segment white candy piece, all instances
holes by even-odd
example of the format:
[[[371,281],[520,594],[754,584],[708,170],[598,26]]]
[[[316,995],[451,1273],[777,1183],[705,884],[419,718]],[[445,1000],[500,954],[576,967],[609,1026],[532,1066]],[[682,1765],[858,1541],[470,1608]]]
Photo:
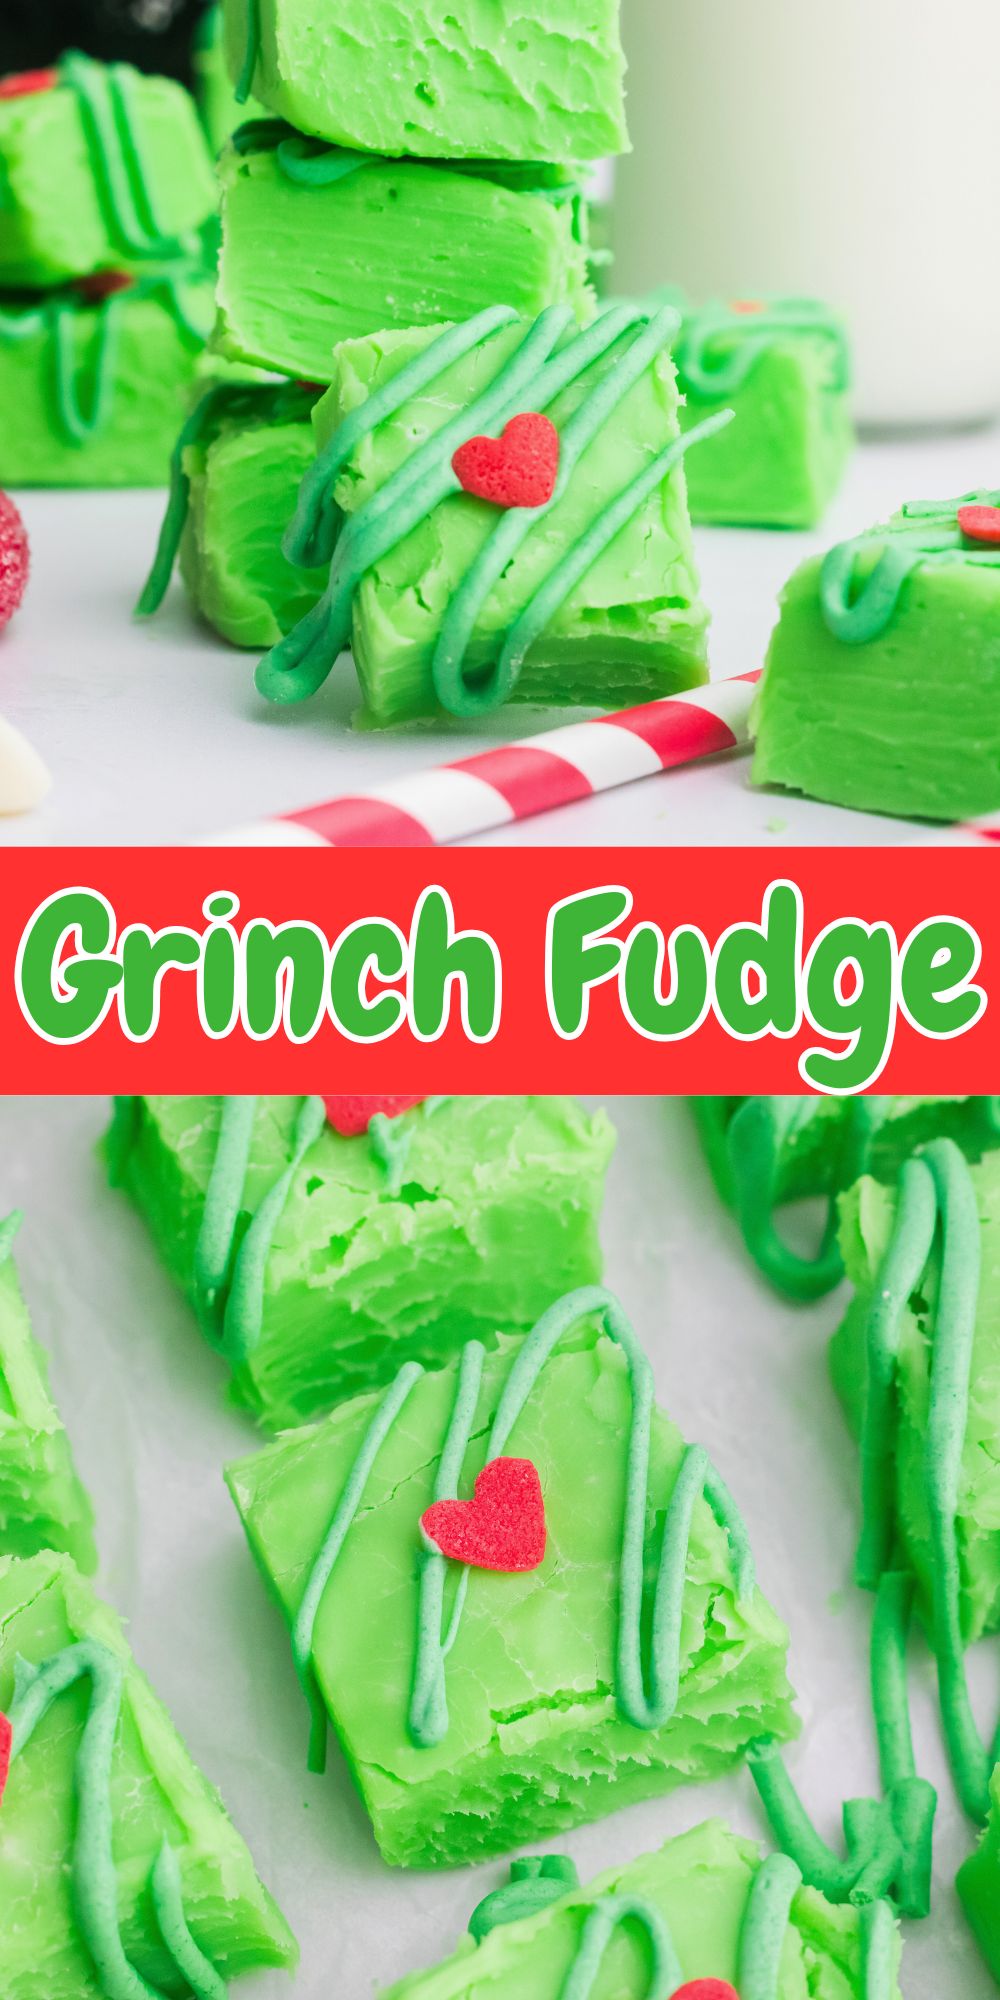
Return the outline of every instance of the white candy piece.
[[[13,815],[30,811],[39,805],[51,789],[51,775],[37,752],[14,726],[0,716],[0,815]]]

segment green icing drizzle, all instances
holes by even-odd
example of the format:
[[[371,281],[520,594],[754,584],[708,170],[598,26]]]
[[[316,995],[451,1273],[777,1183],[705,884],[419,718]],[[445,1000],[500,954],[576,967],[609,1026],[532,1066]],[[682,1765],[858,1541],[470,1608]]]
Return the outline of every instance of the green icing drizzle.
[[[59,292],[34,309],[0,310],[0,343],[19,343],[44,332],[51,341],[52,388],[56,420],[62,436],[71,444],[83,447],[106,428],[113,408],[123,317],[131,304],[145,298],[159,298],[173,318],[186,343],[199,350],[209,330],[189,313],[182,294],[182,280],[170,273],[147,277],[95,306],[85,305],[76,294]],[[85,314],[95,324],[91,352],[83,368],[78,368],[74,332]]]
[[[789,1925],[793,1900],[801,1884],[801,1873],[789,1857],[779,1854],[766,1858],[754,1877],[740,1935],[737,1981],[740,2000],[778,2000],[782,1953]]]
[[[541,1857],[524,1857],[511,1863],[509,1883],[486,1897],[475,1909],[469,1922],[469,1932],[477,1945],[496,1928],[537,1914],[579,1886],[578,1870],[570,1858],[558,1855]]]
[[[73,90],[79,105],[93,176],[103,198],[110,226],[122,251],[131,258],[162,257],[191,251],[191,240],[171,237],[158,213],[154,191],[139,141],[134,103],[134,74],[126,65],[101,65],[73,51],[64,56],[59,69],[60,83]]]
[[[295,1120],[287,1165],[260,1201],[244,1233],[239,1234],[244,1192],[251,1154],[257,1101],[256,1097],[225,1097],[222,1102],[219,1136],[206,1193],[194,1259],[195,1305],[204,1333],[235,1369],[245,1363],[257,1345],[261,1334],[266,1268],[275,1232],[299,1166],[326,1128],[326,1111],[321,1097],[304,1097]],[[394,1198],[400,1191],[413,1136],[412,1124],[375,1116],[368,1133],[374,1157],[384,1172],[387,1193]]]
[[[842,1808],[846,1855],[843,1860],[816,1832],[786,1770],[778,1746],[768,1739],[752,1746],[747,1760],[778,1845],[794,1860],[805,1880],[834,1903],[850,1902],[863,1907],[891,1894],[905,1916],[926,1917],[930,1906],[931,1854],[936,1795],[933,1786],[915,1774],[904,1662],[912,1599],[911,1579],[888,1574],[881,1579],[872,1627],[871,1672],[883,1799],[852,1799]]]
[[[882,635],[896,614],[906,582],[918,568],[962,563],[973,566],[1000,567],[1000,546],[969,544],[958,524],[958,510],[968,505],[1000,506],[1000,491],[969,494],[953,501],[907,503],[888,529],[877,529],[833,548],[824,559],[820,576],[819,597],[822,619],[832,636],[844,644],[863,645]]]
[[[260,0],[246,0],[246,36],[243,62],[235,91],[236,102],[241,105],[246,104],[252,94],[254,77],[261,50],[261,27]]]
[[[830,1292],[843,1276],[843,1262],[837,1238],[838,1222],[835,1196],[831,1198],[818,1252],[814,1260],[798,1255],[786,1245],[775,1226],[784,1148],[790,1138],[820,1114],[817,1104],[809,1100],[766,1096],[746,1098],[730,1118],[724,1111],[727,1178],[746,1245],[756,1264],[779,1290],[798,1301],[814,1300]],[[851,1183],[865,1171],[874,1139],[889,1110],[885,1099],[855,1098],[845,1109],[846,1182]]]
[[[834,314],[823,304],[803,297],[768,300],[759,312],[741,313],[724,303],[712,303],[686,315],[674,351],[680,385],[690,398],[705,401],[737,394],[765,354],[788,336],[814,336],[830,344],[835,365],[830,389],[842,394],[850,386],[850,359],[845,330]]]
[[[153,616],[161,607],[174,570],[189,511],[191,482],[185,463],[187,451],[213,436],[227,419],[251,418],[262,407],[262,390],[237,383],[219,383],[208,389],[195,405],[181,429],[171,455],[167,504],[153,561],[135,610],[138,617]],[[294,383],[266,393],[273,421],[305,419],[313,398]]]
[[[740,1929],[737,1977],[740,2000],[780,2000],[783,1949],[790,1930],[793,1903],[803,1878],[791,1858],[777,1853],[765,1859],[754,1874]],[[645,1932],[651,1948],[651,1964],[645,1999],[678,1991],[684,1976],[667,1923],[647,1899],[608,1892],[590,1906],[560,2000],[582,2000],[591,1991],[613,1931],[624,1921],[637,1921]],[[535,1916],[580,1886],[575,1865],[566,1856],[528,1857],[511,1864],[509,1883],[489,1896],[474,1911],[468,1930],[478,1945],[497,1927]],[[860,2000],[891,2000],[894,1972],[894,1925],[890,1906],[883,1900],[864,1907],[858,1917],[862,1983]]]
[[[15,1699],[9,1718],[12,1730],[12,1766],[27,1747],[35,1731],[59,1697],[85,1678],[90,1684],[90,1705],[75,1761],[76,1826],[71,1872],[72,1897],[76,1920],[106,2000],[165,2000],[135,1969],[126,1955],[121,1933],[118,1880],[113,1851],[112,1762],[124,1691],[124,1665],[110,1650],[92,1639],[72,1644],[37,1668],[19,1659],[15,1668]],[[179,1865],[176,1856],[165,1843],[150,1876],[151,1901],[165,1949],[197,2000],[225,2000],[225,1984],[193,1939],[184,1916]]]
[[[606,1952],[616,1931],[626,1923],[634,1923],[645,1933],[649,1948],[650,1966],[643,2000],[668,2000],[683,1980],[683,1972],[667,1926],[655,1907],[645,1899],[627,1894],[609,1894],[596,1902],[587,1915],[578,1949],[561,1989],[560,2000],[588,2000],[600,1972]]]
[[[513,311],[498,307],[442,334],[344,422],[307,476],[285,549],[293,561],[330,564],[329,582],[320,601],[259,664],[256,686],[268,700],[291,703],[316,693],[350,639],[354,596],[365,575],[446,499],[462,490],[451,459],[469,436],[499,430],[525,408],[544,413],[569,386],[625,339],[630,343],[568,421],[560,437],[560,468],[555,492],[547,507],[505,510],[448,606],[431,665],[437,700],[446,711],[465,716],[493,710],[510,696],[528,651],[599,556],[692,446],[729,422],[732,412],[719,413],[671,444],[602,511],[549,572],[502,641],[497,660],[472,672],[466,659],[476,625],[490,594],[533,529],[562,498],[582,455],[657,354],[669,347],[677,331],[678,313],[666,306],[652,317],[628,305],[611,308],[583,332],[576,331],[569,307],[550,307],[536,320],[488,388],[427,440],[360,509],[345,519],[331,496],[330,486],[361,441],[410,398],[444,373],[454,360],[517,319]]]
[[[503,1388],[487,1443],[486,1462],[500,1457],[553,1349],[564,1336],[589,1318],[599,1317],[604,1332],[622,1348],[628,1366],[632,1403],[619,1574],[616,1697],[621,1718],[641,1729],[662,1728],[674,1714],[678,1700],[682,1604],[693,1512],[702,1495],[729,1542],[738,1599],[745,1601],[755,1589],[753,1560],[745,1527],[726,1486],[698,1445],[686,1448],[664,1520],[651,1607],[645,1603],[645,1529],[648,1495],[653,1383],[651,1367],[618,1301],[602,1287],[585,1287],[564,1297],[545,1313],[518,1350]],[[408,1363],[374,1414],[313,1567],[293,1630],[293,1651],[299,1676],[310,1692],[313,1726],[310,1761],[316,1769],[321,1708],[312,1667],[315,1625],[326,1586],[362,1500],[377,1454],[423,1369]],[[460,1571],[446,1625],[445,1597],[449,1566],[440,1552],[425,1546],[420,1559],[414,1671],[408,1723],[411,1740],[421,1749],[441,1743],[448,1729],[446,1662],[459,1633],[469,1580],[468,1568]],[[471,1340],[461,1354],[454,1400],[432,1493],[435,1500],[455,1498],[475,1421],[485,1355],[481,1344]]]
[[[895,1534],[892,1477],[897,1369],[902,1314],[918,1288],[940,1232],[941,1267],[930,1352],[930,1389],[924,1464],[925,1496],[930,1527],[932,1578],[932,1641],[936,1656],[943,1723],[952,1771],[963,1807],[976,1822],[985,1823],[989,1810],[988,1780],[997,1757],[983,1745],[969,1699],[961,1624],[961,1578],[957,1522],[963,1453],[967,1424],[981,1257],[980,1227],[971,1172],[962,1154],[951,1141],[937,1141],[910,1162],[901,1177],[893,1232],[871,1297],[867,1333],[868,1379],[862,1433],[863,1526],[857,1564],[858,1578],[868,1586]]]

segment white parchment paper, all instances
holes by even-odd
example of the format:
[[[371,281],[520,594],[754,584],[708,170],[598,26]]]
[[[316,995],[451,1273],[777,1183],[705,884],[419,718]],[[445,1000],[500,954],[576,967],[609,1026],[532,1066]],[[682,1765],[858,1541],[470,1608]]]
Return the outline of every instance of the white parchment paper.
[[[133,1648],[198,1761],[220,1791],[302,1942],[302,1968],[295,1982],[272,1974],[237,1984],[248,2000],[355,2000],[450,1951],[477,1900],[504,1877],[504,1863],[435,1875],[390,1872],[380,1860],[364,1814],[335,1752],[324,1780],[305,1773],[306,1719],[283,1625],[265,1596],[219,1473],[224,1460],[254,1447],[253,1428],[223,1401],[225,1371],[203,1342],[126,1199],[109,1191],[94,1150],[107,1113],[98,1099],[0,1099],[0,1214],[17,1205],[26,1213],[17,1255],[36,1330],[52,1354],[54,1387],[98,1514],[102,1591],[128,1618]],[[785,1307],[755,1274],[714,1194],[684,1105],[649,1098],[609,1102],[620,1139],[604,1212],[608,1278],[633,1317],[655,1366],[659,1397],[689,1438],[704,1441],[733,1489],[749,1523],[762,1584],[788,1623],[804,1730],[790,1766],[825,1836],[836,1838],[842,1797],[878,1791],[866,1680],[869,1603],[849,1581],[857,1520],[857,1458],[826,1377],[825,1345],[840,1303]],[[966,1933],[952,1880],[974,1836],[958,1812],[942,1758],[931,1674],[917,1649],[915,1714],[920,1768],[940,1786],[934,1916],[908,1931],[902,1985],[907,2000],[986,2000],[995,1990]],[[584,1879],[717,1812],[753,1836],[764,1830],[752,1784],[743,1772],[725,1782],[626,1810],[557,1844],[572,1853]],[[995,1640],[975,1663],[985,1719],[996,1707]]]

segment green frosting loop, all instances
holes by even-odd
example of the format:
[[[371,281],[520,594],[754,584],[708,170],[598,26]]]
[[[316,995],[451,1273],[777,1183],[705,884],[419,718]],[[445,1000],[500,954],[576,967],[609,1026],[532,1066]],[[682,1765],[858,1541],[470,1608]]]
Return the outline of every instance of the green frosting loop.
[[[984,1745],[973,1715],[966,1676],[961,1604],[962,1588],[957,1519],[968,1412],[981,1261],[981,1235],[973,1182],[968,1164],[954,1143],[941,1139],[911,1161],[901,1178],[893,1231],[872,1295],[867,1328],[867,1381],[862,1443],[864,1519],[858,1559],[858,1576],[869,1583],[893,1538],[895,1517],[893,1475],[897,1367],[902,1314],[921,1282],[940,1238],[940,1269],[934,1306],[924,1465],[924,1491],[930,1530],[932,1632],[944,1729],[953,1774],[964,1809],[982,1825],[989,1813],[989,1781],[995,1757]]]
[[[830,1292],[843,1277],[843,1263],[837,1236],[838,1225],[836,1201],[831,1198],[818,1252],[813,1260],[797,1254],[782,1240],[775,1223],[784,1151],[789,1139],[821,1114],[819,1103],[806,1099],[761,1096],[746,1099],[726,1122],[725,1153],[728,1170],[727,1181],[747,1248],[760,1269],[782,1293],[801,1302],[814,1300]],[[855,1098],[845,1110],[846,1182],[851,1183],[866,1170],[874,1139],[888,1112],[885,1103],[875,1098]]]
[[[605,549],[692,447],[731,421],[731,412],[718,413],[667,447],[618,495],[612,496],[585,532],[555,563],[503,638],[495,661],[472,666],[469,657],[484,606],[530,534],[564,495],[580,458],[657,355],[670,347],[680,321],[675,307],[663,307],[652,316],[628,305],[610,308],[583,332],[576,330],[568,307],[551,307],[538,318],[483,395],[444,424],[358,511],[345,519],[331,493],[333,483],[363,439],[462,356],[517,319],[516,313],[499,307],[460,326],[449,328],[341,424],[307,476],[284,549],[291,560],[309,565],[330,562],[329,582],[321,600],[262,661],[256,678],[259,691],[273,701],[296,701],[317,692],[350,638],[354,597],[366,574],[461,486],[451,460],[469,436],[502,430],[511,418],[527,409],[543,414],[584,373],[618,352],[561,431],[559,479],[547,506],[503,512],[448,606],[434,652],[432,674],[437,701],[449,713],[466,716],[492,711],[510,697],[528,652]]]
[[[1000,567],[1000,546],[971,546],[958,524],[958,509],[973,505],[1000,506],[1000,492],[970,493],[952,502],[908,502],[887,529],[873,531],[832,548],[824,560],[820,575],[819,599],[822,617],[830,634],[844,644],[864,645],[882,635],[896,614],[906,583],[918,568],[959,564]]]
[[[537,1914],[579,1886],[578,1870],[570,1857],[554,1855],[542,1857],[524,1857],[511,1863],[509,1883],[486,1897],[474,1910],[467,1929],[478,1944],[496,1928]]]
[[[500,1397],[486,1449],[487,1462],[503,1455],[512,1432],[558,1342],[589,1319],[599,1318],[604,1332],[624,1350],[632,1400],[619,1573],[619,1612],[616,1648],[616,1699],[622,1718],[641,1730],[663,1727],[674,1714],[678,1700],[683,1597],[694,1509],[702,1497],[729,1541],[738,1600],[746,1601],[755,1589],[754,1565],[746,1529],[728,1489],[698,1445],[686,1448],[666,1512],[659,1547],[652,1602],[647,1615],[645,1546],[653,1401],[653,1371],[617,1299],[596,1285],[573,1292],[552,1306],[517,1350]],[[459,1570],[449,1609],[445,1605],[452,1567],[438,1551],[425,1545],[420,1558],[414,1673],[408,1723],[411,1740],[421,1749],[436,1746],[448,1732],[446,1662],[458,1636],[469,1583],[468,1568]],[[321,1757],[316,1731],[326,1732],[312,1668],[315,1625],[327,1583],[360,1505],[375,1459],[423,1368],[408,1363],[375,1411],[314,1564],[293,1630],[293,1651],[299,1675],[310,1694],[313,1719],[312,1768]],[[485,1353],[479,1341],[469,1341],[461,1353],[453,1403],[433,1489],[434,1501],[457,1497],[463,1464],[475,1426]]]
[[[143,298],[158,297],[175,321],[185,341],[194,349],[201,349],[209,328],[192,317],[184,300],[181,278],[169,273],[147,276],[95,306],[84,304],[75,292],[58,292],[35,308],[0,309],[0,344],[27,340],[44,330],[51,342],[52,393],[58,429],[69,444],[83,447],[107,427],[113,407],[123,319],[129,305]],[[85,362],[78,363],[76,333],[86,319],[93,329]]]
[[[74,51],[64,55],[59,68],[60,82],[76,94],[95,180],[102,194],[107,214],[122,251],[132,258],[167,257],[191,251],[191,241],[170,236],[158,214],[153,188],[139,140],[133,100],[133,72],[125,65],[103,66]]]
[[[704,401],[730,397],[739,392],[762,358],[786,337],[812,336],[829,344],[833,358],[832,390],[843,392],[850,386],[850,357],[845,328],[827,306],[806,298],[777,298],[762,303],[760,310],[742,312],[725,303],[712,303],[686,314],[674,352],[680,385],[689,398]]]
[[[119,1885],[113,1850],[112,1760],[124,1693],[124,1667],[110,1650],[92,1639],[74,1643],[36,1668],[19,1659],[16,1666],[14,1703],[9,1716],[12,1730],[12,1767],[56,1701],[83,1679],[90,1683],[89,1711],[77,1752],[75,1770],[76,1822],[71,1878],[74,1913],[105,2000],[166,2000],[161,1990],[150,1985],[133,1967],[124,1949],[119,1912]],[[225,2000],[225,1983],[194,1941],[185,1919],[178,1859],[165,1843],[150,1876],[151,1901],[165,1950],[197,2000]]]
[[[560,2000],[589,2000],[601,1970],[607,1950],[616,1931],[626,1924],[636,1925],[645,1935],[649,1954],[649,1975],[642,2000],[669,2000],[683,1981],[683,1972],[667,1924],[653,1905],[642,1898],[626,1894],[609,1894],[595,1903],[587,1915],[578,1949],[561,1989]]]
[[[741,1930],[737,1978],[740,2000],[777,2000],[780,1992],[781,1960],[794,1900],[802,1881],[801,1872],[789,1857],[778,1853],[765,1859],[754,1877]]]
[[[246,35],[243,60],[235,91],[236,102],[240,105],[245,105],[251,97],[255,74],[261,50],[261,25],[260,0],[246,0]]]

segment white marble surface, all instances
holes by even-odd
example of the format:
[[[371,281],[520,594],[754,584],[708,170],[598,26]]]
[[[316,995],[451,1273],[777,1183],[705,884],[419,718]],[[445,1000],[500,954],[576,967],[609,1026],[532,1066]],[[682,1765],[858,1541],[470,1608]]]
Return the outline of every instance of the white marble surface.
[[[390,1873],[381,1863],[344,1768],[334,1754],[325,1780],[306,1776],[304,1713],[283,1627],[255,1572],[219,1475],[224,1460],[253,1446],[248,1425],[221,1402],[223,1369],[204,1344],[125,1199],[108,1191],[93,1152],[105,1111],[96,1099],[0,1100],[0,1214],[17,1203],[26,1213],[18,1256],[37,1331],[54,1355],[54,1384],[98,1509],[103,1591],[128,1616],[134,1648],[202,1766],[221,1790],[303,1943],[297,1982],[269,1976],[234,1987],[249,2000],[364,2000],[379,1986],[448,1952],[477,1900],[503,1877],[502,1864],[438,1875]],[[608,1105],[621,1137],[609,1184],[605,1232],[608,1281],[621,1293],[654,1362],[659,1396],[689,1437],[703,1439],[735,1491],[750,1526],[762,1583],[789,1623],[804,1732],[790,1765],[824,1834],[835,1839],[842,1795],[872,1791],[876,1776],[866,1688],[867,1601],[849,1584],[856,1520],[857,1459],[825,1375],[825,1341],[839,1314],[836,1299],[805,1310],[782,1305],[755,1275],[714,1199],[684,1106],[633,1098]],[[926,1660],[919,1661],[916,1724],[920,1767],[942,1787],[933,1919],[908,1929],[902,1988],[909,2000],[988,2000],[994,1989],[965,1932],[951,1882],[970,1841],[944,1770]],[[587,1878],[715,1812],[751,1835],[762,1830],[751,1781],[743,1775],[627,1810],[563,1841]],[[996,1640],[981,1663],[988,1711],[995,1701]]]
[[[23,611],[0,639],[0,714],[26,732],[54,776],[51,794],[37,811],[0,821],[0,843],[193,839],[445,761],[568,719],[566,714],[505,710],[475,736],[431,727],[394,734],[357,734],[349,725],[358,696],[348,659],[313,703],[279,711],[264,704],[253,690],[254,657],[228,648],[194,622],[177,583],[157,622],[139,627],[130,616],[156,538],[162,495],[28,493],[21,500],[32,543],[33,577]],[[704,593],[714,615],[713,673],[722,677],[762,665],[780,587],[804,554],[882,519],[906,497],[945,496],[1000,483],[1000,430],[865,445],[857,454],[843,492],[819,535],[708,530],[698,533]],[[758,844],[923,841],[928,829],[750,789],[747,759],[732,758],[638,783],[482,837],[480,844]]]

